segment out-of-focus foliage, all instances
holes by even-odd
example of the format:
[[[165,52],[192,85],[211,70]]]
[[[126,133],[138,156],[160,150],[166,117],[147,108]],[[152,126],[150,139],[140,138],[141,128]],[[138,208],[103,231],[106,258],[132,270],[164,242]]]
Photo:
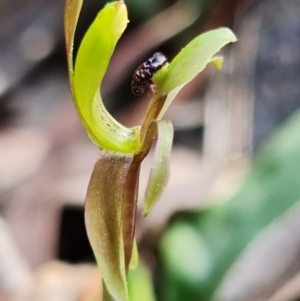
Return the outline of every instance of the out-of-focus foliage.
[[[126,4],[131,12],[133,17],[142,21],[145,17],[148,18],[153,15],[160,12],[162,9],[166,8],[171,5],[179,2],[175,0],[170,1],[150,0],[146,0],[142,1],[138,0],[126,0]],[[201,10],[201,17],[219,0],[184,0],[196,9]]]
[[[128,285],[130,300],[133,301],[141,301],[139,300],[148,301],[154,301],[156,300],[153,286],[152,281],[151,275],[149,271],[143,262],[140,261],[138,265],[135,269],[131,269],[129,272],[128,279]]]
[[[210,300],[225,273],[255,236],[276,219],[282,215],[300,199],[300,137],[299,133],[300,123],[300,111],[298,111],[274,136],[257,155],[253,163],[253,167],[244,183],[234,196],[219,205],[200,212],[191,213],[173,223],[164,236],[160,246],[160,250],[164,268],[164,278],[160,287],[162,296],[161,300],[167,301],[186,300]]]

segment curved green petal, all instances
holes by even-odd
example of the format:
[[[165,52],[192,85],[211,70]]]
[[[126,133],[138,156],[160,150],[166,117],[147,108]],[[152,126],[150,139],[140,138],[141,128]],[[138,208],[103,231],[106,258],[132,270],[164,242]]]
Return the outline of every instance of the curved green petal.
[[[161,120],[166,112],[168,108],[176,96],[185,84],[183,84],[170,91],[165,99],[162,107],[159,111],[159,113],[157,117],[157,120]],[[222,56],[219,56],[211,58],[210,63],[212,63],[217,70],[220,70],[222,67],[224,59]]]
[[[171,153],[173,138],[173,126],[170,120],[162,120],[155,122],[157,129],[157,142],[156,146],[154,163],[150,175],[148,185],[146,191],[145,201],[143,213],[146,216],[163,192],[166,186],[169,175],[169,161]]]
[[[85,35],[80,46],[76,60],[73,79],[74,96],[77,109],[80,116],[93,142],[101,148],[118,152],[127,153],[135,153],[139,148],[139,127],[129,129],[123,126],[119,123],[109,114],[104,105],[99,92],[100,86],[116,44],[126,27],[128,22],[126,6],[123,1],[108,3],[99,13]]]
[[[192,80],[197,74],[204,70],[207,64],[211,61],[213,56],[224,46],[229,43],[237,40],[235,36],[231,30],[227,28],[221,28],[219,29],[210,31],[202,34],[193,40],[184,48],[179,53],[170,63],[167,67],[160,70],[154,75],[153,80],[157,87],[157,91],[158,95],[165,95],[178,87],[186,84]]]

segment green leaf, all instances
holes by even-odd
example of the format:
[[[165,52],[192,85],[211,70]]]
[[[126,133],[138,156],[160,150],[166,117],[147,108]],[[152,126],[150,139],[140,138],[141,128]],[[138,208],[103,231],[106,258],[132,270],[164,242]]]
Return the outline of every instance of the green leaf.
[[[151,209],[163,192],[166,186],[169,175],[169,161],[171,153],[173,138],[173,126],[170,120],[162,120],[154,123],[157,128],[157,141],[155,153],[155,157],[154,164],[151,171],[146,192],[144,208],[143,214],[147,215]]]
[[[210,271],[212,267],[211,260],[212,262],[211,253],[200,233],[194,228],[187,224],[174,224],[165,234],[161,243],[160,248],[162,252],[162,259],[164,263],[166,273],[175,275],[180,273],[180,277],[193,286],[198,287],[204,284],[202,280],[206,280],[206,276]],[[188,260],[183,260],[183,256]],[[171,249],[170,246],[174,246]]]
[[[170,63],[166,68],[162,68],[154,75],[153,80],[157,87],[157,91],[158,95],[165,95],[178,87],[186,84],[192,80],[196,75],[203,71],[207,64],[211,61],[213,56],[224,46],[229,43],[237,40],[232,31],[226,28],[222,28],[210,31],[202,34],[193,40],[184,48],[179,53]]]
[[[144,263],[140,261],[139,264],[136,269],[132,270],[130,270],[128,277],[128,281],[129,293],[131,301],[156,301],[155,296],[154,289],[152,283],[152,279],[151,275],[149,271]]]
[[[138,151],[140,142],[139,135],[140,127],[135,127],[130,129],[123,126],[114,119],[105,108],[99,90],[100,86],[116,44],[126,27],[128,22],[126,6],[123,1],[119,1],[107,4],[98,14],[96,18],[86,33],[79,48],[74,71],[74,76],[72,77],[73,95],[78,112],[92,141],[99,147],[105,149],[125,153],[134,153]],[[68,48],[71,49],[74,36],[74,30],[73,25],[77,23],[72,19],[73,22],[66,28],[72,28],[67,30],[69,38],[67,40]],[[70,54],[69,65],[72,64],[72,57]],[[74,11],[69,9],[70,13]]]
[[[214,293],[226,274],[230,273],[230,269],[237,261],[251,241],[261,235],[261,231],[273,225],[278,219],[291,210],[300,201],[300,187],[299,183],[300,173],[300,137],[299,133],[300,123],[300,110],[298,110],[273,136],[255,156],[251,170],[236,193],[228,198],[222,199],[219,204],[198,212],[192,212],[174,221],[162,239],[161,246],[161,256],[164,260],[165,277],[163,287],[158,288],[162,293],[161,300],[168,301],[195,300],[219,300],[212,297]],[[190,255],[184,252],[176,252],[175,260],[167,260],[178,248],[182,248],[183,241],[179,237],[183,237],[182,232],[175,234],[181,228],[189,228],[196,233],[194,243],[192,235],[189,240],[184,240],[187,249],[195,249],[195,244],[199,244],[199,250],[196,255],[200,258],[193,257],[195,266],[197,261],[202,273],[198,275],[191,273],[189,280],[184,273],[188,270],[181,265]]]
[[[129,301],[127,288],[126,275],[125,256],[123,238],[123,209],[124,191],[131,188],[127,184],[126,180],[133,161],[133,155],[118,154],[102,150],[100,158],[95,165],[88,188],[85,207],[85,218],[88,237],[92,247],[99,267],[102,273],[105,291],[104,296],[107,296],[104,301],[112,300],[117,301]]]

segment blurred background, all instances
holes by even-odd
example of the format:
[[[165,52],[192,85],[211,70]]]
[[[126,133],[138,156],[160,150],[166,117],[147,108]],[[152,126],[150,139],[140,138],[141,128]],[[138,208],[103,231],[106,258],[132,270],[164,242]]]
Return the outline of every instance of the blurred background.
[[[132,96],[130,84],[133,71],[157,50],[171,59],[192,39],[204,31],[225,26],[230,28],[237,34],[238,42],[225,47],[221,54],[225,57],[224,68],[219,72],[210,66],[180,92],[165,116],[174,123],[175,133],[169,184],[162,198],[146,219],[138,213],[136,233],[142,265],[130,275],[129,288],[133,301],[196,301],[218,300],[223,301],[300,301],[300,114],[300,2],[296,0],[125,0],[129,10],[130,23],[115,52],[101,90],[108,110],[124,125],[131,126],[139,123],[149,103],[150,94],[140,97]],[[83,206],[87,185],[99,151],[89,140],[75,111],[68,84],[63,26],[64,0],[0,1],[0,301],[6,301],[95,301],[101,298],[101,277],[96,267],[84,229]],[[85,0],[75,39],[75,52],[86,29],[106,1]],[[141,205],[153,157],[151,152],[143,164],[139,200]]]

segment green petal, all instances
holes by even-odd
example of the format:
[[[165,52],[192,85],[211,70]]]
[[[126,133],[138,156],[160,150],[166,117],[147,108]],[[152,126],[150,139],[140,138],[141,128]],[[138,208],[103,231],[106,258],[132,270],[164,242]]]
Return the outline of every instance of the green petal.
[[[94,21],[86,33],[80,46],[76,60],[73,81],[75,102],[79,114],[93,142],[101,148],[124,153],[135,153],[139,148],[139,127],[129,129],[123,126],[114,119],[107,111],[100,96],[99,89],[100,86],[116,44],[126,27],[128,22],[126,7],[123,1],[108,3],[99,13]]]
[[[87,233],[99,267],[102,273],[105,291],[103,300],[125,301],[129,301],[126,279],[126,275],[125,256],[123,238],[123,215],[122,208],[124,192],[126,188],[126,179],[132,163],[133,155],[118,154],[106,151],[102,151],[101,156],[95,165],[88,188],[85,207],[85,217]]]
[[[146,192],[146,194],[143,214],[147,215],[151,209],[163,192],[167,183],[168,178],[169,174],[169,161],[171,153],[173,138],[173,126],[170,120],[162,120],[154,123],[157,127],[157,141],[155,153],[155,157],[154,164],[152,168]]]
[[[154,75],[153,80],[157,86],[158,92],[157,90],[158,95],[166,95],[173,90],[190,82],[196,75],[202,71],[211,60],[214,55],[224,46],[229,43],[237,40],[232,31],[226,28],[221,28],[219,29],[210,31],[202,34],[193,40],[184,48],[181,51],[170,63],[167,67],[160,70]]]

